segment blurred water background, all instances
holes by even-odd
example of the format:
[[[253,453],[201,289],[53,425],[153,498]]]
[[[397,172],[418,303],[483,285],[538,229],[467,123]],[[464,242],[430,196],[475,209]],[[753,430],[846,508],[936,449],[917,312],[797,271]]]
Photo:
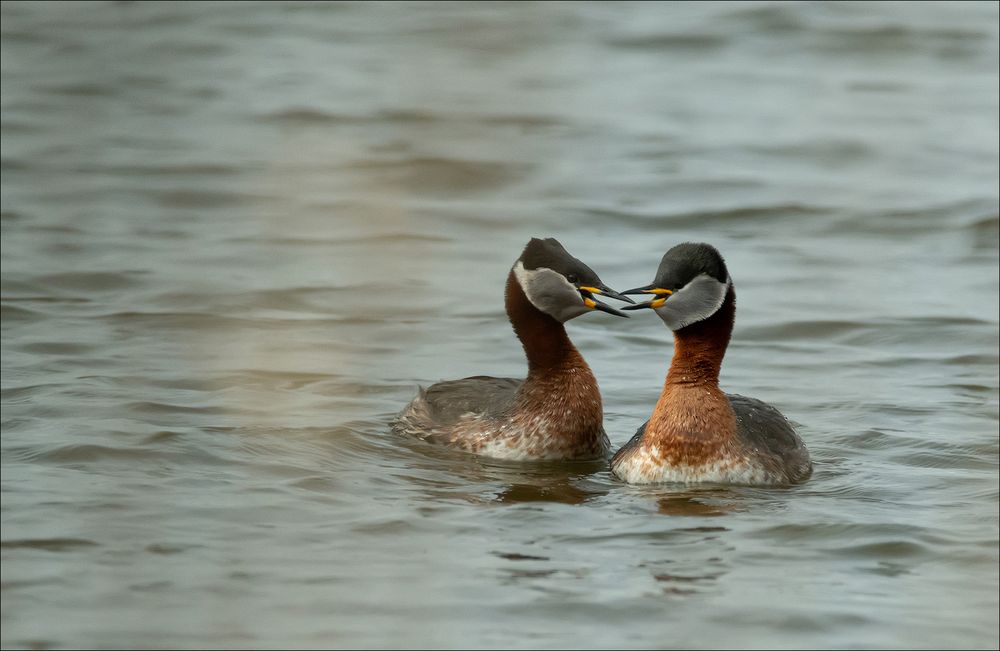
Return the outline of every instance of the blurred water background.
[[[4,647],[924,647],[998,646],[998,3],[167,3],[2,3],[2,643]],[[555,236],[617,289],[648,283],[665,248],[686,240],[711,242],[726,255],[739,295],[736,330],[723,370],[723,387],[774,403],[797,425],[816,461],[813,480],[792,489],[624,486],[601,464],[503,464],[393,437],[386,424],[422,384],[476,374],[522,376],[524,358],[502,310],[504,276],[530,236]],[[621,446],[651,411],[672,353],[669,333],[651,313],[624,320],[595,312],[567,326],[601,383],[610,439]]]

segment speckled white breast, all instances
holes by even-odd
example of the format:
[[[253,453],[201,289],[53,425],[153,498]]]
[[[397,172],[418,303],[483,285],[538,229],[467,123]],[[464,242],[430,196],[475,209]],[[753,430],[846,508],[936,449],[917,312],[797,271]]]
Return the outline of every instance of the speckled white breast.
[[[613,474],[625,482],[634,484],[673,483],[708,483],[758,485],[769,485],[780,483],[779,479],[744,458],[736,457],[723,457],[701,465],[668,464],[661,456],[656,446],[640,448],[621,459],[612,468]]]
[[[498,459],[517,461],[598,458],[606,454],[611,445],[602,428],[590,428],[573,418],[572,410],[559,411],[564,416],[557,421],[542,415],[517,414],[510,419],[496,420],[474,412],[463,414],[454,425],[443,428],[426,427],[430,421],[426,401],[418,395],[392,425],[395,431],[436,443],[448,445],[476,454]],[[576,434],[567,436],[568,431]]]
[[[581,434],[568,439],[565,433],[565,424],[551,422],[544,418],[534,417],[524,423],[515,420],[500,424],[479,417],[466,422],[470,429],[461,428],[471,434],[470,438],[475,441],[469,450],[481,455],[497,459],[517,461],[538,460],[552,460],[595,457],[607,452],[610,446],[606,435],[600,431],[585,435]],[[460,432],[455,441],[463,448]]]

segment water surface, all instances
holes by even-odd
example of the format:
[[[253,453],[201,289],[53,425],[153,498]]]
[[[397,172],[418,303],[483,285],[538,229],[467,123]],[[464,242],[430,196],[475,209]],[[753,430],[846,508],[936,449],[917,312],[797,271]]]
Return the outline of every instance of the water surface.
[[[471,4],[24,4],[2,4],[2,642],[4,647],[930,647],[998,646],[998,204],[998,12],[996,3]],[[683,240],[709,241],[725,254],[738,291],[737,325],[721,378],[727,390],[766,399],[794,421],[815,458],[813,479],[789,489],[622,485],[600,464],[499,463],[393,437],[386,424],[423,383],[477,374],[522,375],[524,358],[502,311],[503,278],[531,236],[555,236],[617,289],[649,283],[663,250]],[[627,320],[587,314],[567,326],[601,382],[611,443],[621,446],[651,411],[672,353],[669,332],[649,313]]]

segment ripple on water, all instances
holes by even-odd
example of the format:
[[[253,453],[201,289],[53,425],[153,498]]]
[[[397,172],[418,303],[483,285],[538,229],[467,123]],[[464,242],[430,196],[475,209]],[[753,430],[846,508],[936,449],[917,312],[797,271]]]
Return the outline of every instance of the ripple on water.
[[[12,322],[23,322],[28,323],[43,320],[47,316],[39,311],[33,310],[23,306],[13,305],[7,302],[5,302],[0,305],[0,319],[4,324],[8,325]]]
[[[80,355],[85,354],[99,347],[98,346],[72,342],[45,341],[47,342],[35,342],[20,346],[19,350],[26,352],[48,355]]]
[[[659,33],[646,35],[614,37],[608,40],[610,46],[620,48],[629,49],[699,53],[705,51],[717,50],[726,46],[731,40],[722,35],[710,33]]]
[[[901,549],[927,552],[937,546],[956,544],[961,541],[945,534],[919,525],[881,522],[877,523],[853,522],[824,522],[792,523],[763,527],[749,534],[753,537],[803,545],[808,542],[822,542],[824,548],[831,550],[845,550],[846,554],[858,544],[862,550],[871,545],[875,549],[884,544],[891,546],[898,543],[902,545]]]
[[[52,288],[73,290],[83,292],[105,292],[120,291],[138,286],[142,283],[143,278],[147,272],[143,271],[118,271],[114,272],[81,272],[52,274],[36,277],[33,282],[47,290]]]
[[[97,542],[89,539],[69,538],[44,538],[42,539],[7,539],[0,541],[0,548],[7,549],[23,549],[38,550],[50,552],[69,552],[98,546]]]
[[[23,462],[44,463],[83,469],[93,469],[104,462],[127,462],[151,469],[158,464],[165,464],[181,466],[188,463],[219,465],[227,465],[239,463],[235,460],[195,447],[168,450],[155,448],[150,445],[131,447],[81,443],[77,444],[56,446],[25,446],[11,447],[7,453],[11,459]]]
[[[595,208],[583,208],[581,212],[594,218],[595,224],[611,219],[617,223],[631,225],[645,229],[655,226],[673,227],[678,229],[697,228],[709,220],[718,228],[737,228],[743,226],[757,229],[769,222],[778,222],[794,219],[800,226],[802,221],[811,217],[829,217],[833,211],[827,207],[816,205],[793,203],[778,203],[755,206],[743,206],[735,208],[719,210],[699,210],[677,213],[643,212],[619,209]]]

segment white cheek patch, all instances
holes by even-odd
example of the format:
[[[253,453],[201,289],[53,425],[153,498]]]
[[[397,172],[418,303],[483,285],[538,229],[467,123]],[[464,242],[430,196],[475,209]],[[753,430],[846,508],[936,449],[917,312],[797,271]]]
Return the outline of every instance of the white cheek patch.
[[[729,288],[730,280],[723,284],[708,274],[701,274],[670,296],[660,308],[654,310],[671,330],[675,331],[697,322],[708,318],[722,306]]]
[[[514,268],[515,275],[528,300],[538,309],[563,323],[591,310],[584,304],[580,292],[560,274],[550,269],[542,267],[532,270],[525,269],[522,262],[518,261]]]

